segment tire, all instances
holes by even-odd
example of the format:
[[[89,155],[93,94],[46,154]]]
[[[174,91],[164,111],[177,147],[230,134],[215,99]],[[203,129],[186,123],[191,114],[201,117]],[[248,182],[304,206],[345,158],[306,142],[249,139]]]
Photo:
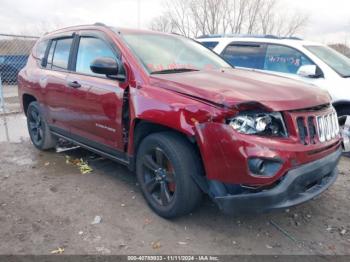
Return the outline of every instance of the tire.
[[[187,141],[181,136],[175,133],[169,132],[162,132],[149,135],[143,139],[137,152],[136,167],[137,178],[144,196],[149,206],[160,216],[166,218],[173,218],[185,215],[191,212],[200,204],[202,196],[202,192],[192,178],[191,175],[201,175],[202,171],[201,162],[195,151]]]
[[[57,138],[51,134],[49,127],[46,121],[41,112],[39,104],[35,101],[29,104],[27,111],[27,125],[29,133],[31,140],[35,147],[42,151],[54,148],[57,143]]]

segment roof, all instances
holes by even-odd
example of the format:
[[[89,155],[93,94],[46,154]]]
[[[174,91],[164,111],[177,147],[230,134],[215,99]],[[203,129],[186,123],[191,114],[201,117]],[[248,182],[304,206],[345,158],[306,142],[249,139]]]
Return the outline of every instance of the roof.
[[[227,44],[233,41],[240,41],[248,42],[267,43],[284,44],[290,46],[314,45],[323,45],[319,43],[301,39],[296,37],[278,37],[267,35],[268,36],[244,35],[212,35],[208,37],[203,36],[196,39],[200,42],[211,42],[213,41],[222,43],[224,42]]]
[[[273,39],[283,39],[300,40],[304,40],[300,38],[293,36],[285,37],[281,37],[274,35],[259,35],[241,34],[214,34],[210,35],[205,35],[198,37],[198,39],[207,38],[232,38],[236,37],[243,38],[256,38]]]

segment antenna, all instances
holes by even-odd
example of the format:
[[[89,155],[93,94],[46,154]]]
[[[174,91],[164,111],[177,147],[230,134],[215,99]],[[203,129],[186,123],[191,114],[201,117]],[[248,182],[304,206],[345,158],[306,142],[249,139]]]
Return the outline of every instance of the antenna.
[[[137,0],[137,23],[138,29],[140,29],[140,25],[141,21],[140,22],[141,18],[141,10],[140,6],[141,6],[140,0]]]
[[[105,24],[100,22],[97,22],[93,24],[96,26],[107,26]]]

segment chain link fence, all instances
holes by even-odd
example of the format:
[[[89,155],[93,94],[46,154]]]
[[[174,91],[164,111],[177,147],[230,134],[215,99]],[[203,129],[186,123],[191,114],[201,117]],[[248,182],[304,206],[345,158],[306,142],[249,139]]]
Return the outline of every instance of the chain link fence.
[[[19,72],[26,64],[30,53],[38,37],[32,36],[20,35],[0,34],[0,112],[6,112],[8,106],[10,112],[13,102],[18,102],[17,83],[17,77]]]

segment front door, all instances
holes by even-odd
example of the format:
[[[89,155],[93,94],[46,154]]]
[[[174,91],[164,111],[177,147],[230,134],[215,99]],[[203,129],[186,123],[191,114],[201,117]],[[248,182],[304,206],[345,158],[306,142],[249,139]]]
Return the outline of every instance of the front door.
[[[99,147],[105,151],[111,148],[123,151],[122,128],[121,119],[124,89],[121,87],[121,83],[114,79],[110,79],[103,75],[93,73],[90,68],[91,63],[98,57],[109,57],[115,59],[119,59],[119,53],[106,39],[98,35],[85,33],[80,32],[76,52],[75,65],[72,72],[68,75],[67,82],[69,87],[67,91],[69,95],[69,107],[72,113],[74,121],[70,122],[71,131],[73,135],[84,139],[86,144],[95,147]]]

